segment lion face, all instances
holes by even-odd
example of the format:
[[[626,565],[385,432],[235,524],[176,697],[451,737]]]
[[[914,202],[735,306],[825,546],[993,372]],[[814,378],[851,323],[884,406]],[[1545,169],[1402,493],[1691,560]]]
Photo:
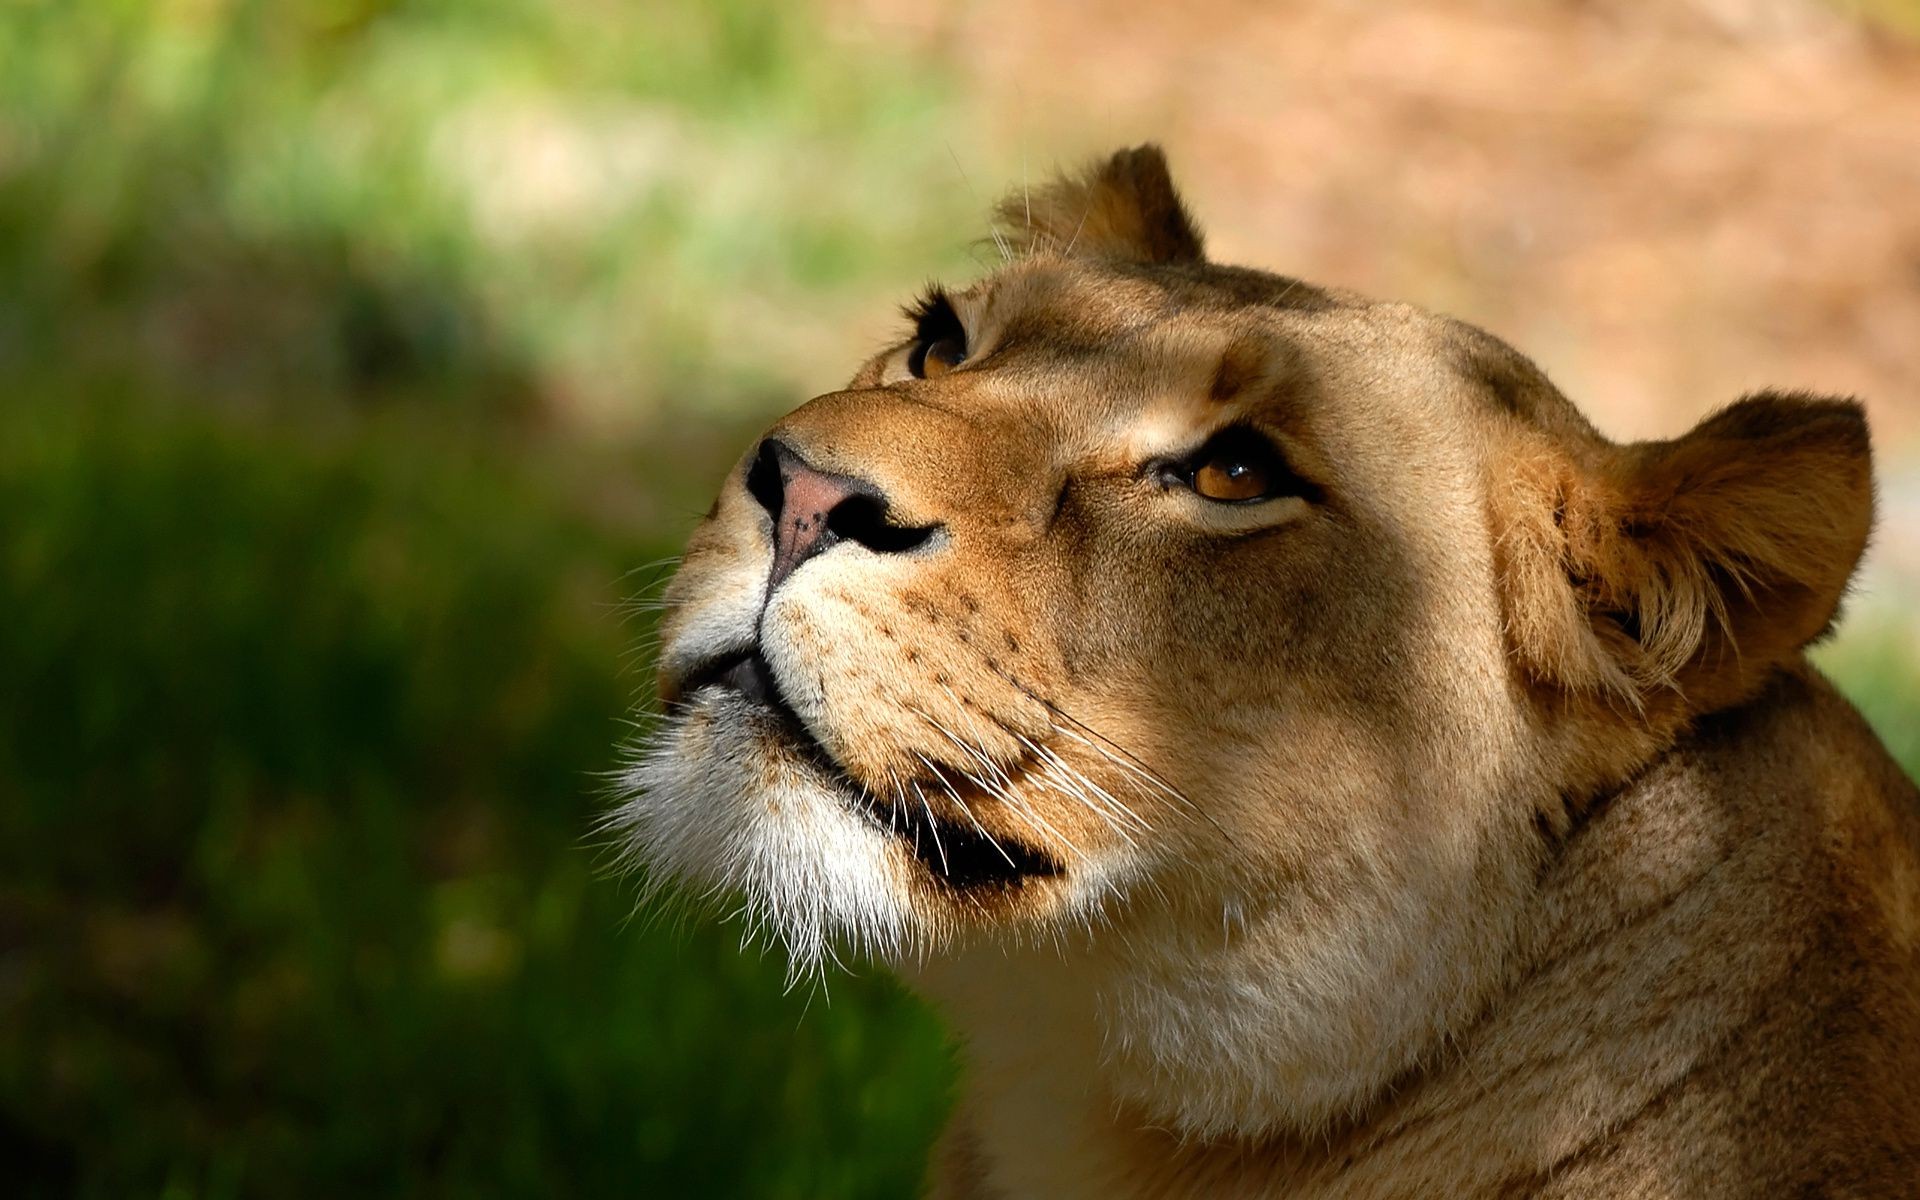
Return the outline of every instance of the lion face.
[[[1408,671],[1418,669],[1416,579],[1460,599],[1453,624],[1480,632],[1482,687],[1498,683],[1498,615],[1481,561],[1461,561],[1450,539],[1407,532],[1478,522],[1471,446],[1443,442],[1467,387],[1377,366],[1387,345],[1408,357],[1435,327],[1407,310],[1369,311],[1284,280],[1200,272],[1169,279],[1112,264],[1036,255],[961,293],[934,295],[917,315],[915,338],[864,367],[849,389],[816,399],[778,423],[732,472],[669,592],[660,690],[673,716],[642,786],[681,807],[740,807],[734,845],[699,849],[694,867],[758,857],[761,838],[782,841],[780,878],[763,881],[772,908],[788,876],[852,929],[883,913],[887,935],[1030,920],[1099,908],[1171,862],[1246,860],[1245,821],[1283,817],[1301,833],[1323,822],[1352,826],[1364,813],[1331,814],[1326,743],[1337,726],[1339,776],[1392,774],[1390,714],[1405,720]],[[959,362],[930,372],[927,345],[947,345]],[[795,840],[847,856],[832,868]],[[1280,302],[1249,303],[1256,286]]]
[[[1526,361],[1490,337],[1445,318],[1206,261],[1157,151],[1138,150],[1010,208],[1022,255],[971,288],[928,295],[903,342],[774,425],[730,473],[667,593],[659,684],[667,715],[641,754],[620,820],[655,873],[733,891],[808,964],[840,943],[891,958],[1042,941],[1092,962],[1127,962],[1101,996],[1110,1022],[1157,1010],[1120,1044],[1148,1098],[1173,1061],[1213,1035],[1165,1016],[1168,979],[1281,975],[1260,1052],[1211,1086],[1208,1112],[1173,1114],[1201,1127],[1231,1126],[1264,1086],[1325,1109],[1411,1053],[1485,994],[1542,850],[1578,796],[1630,770],[1706,696],[1721,697],[1827,622],[1840,583],[1809,585],[1758,615],[1713,593],[1712,515],[1725,507],[1713,446],[1749,438],[1745,424],[1671,456],[1606,444]],[[1840,530],[1742,542],[1737,563],[1751,601],[1858,551],[1865,509]],[[1320,1095],[1299,1062],[1318,1055],[1341,1082]],[[1818,431],[1771,436],[1782,454],[1833,441]],[[1749,628],[1766,631],[1759,656],[1724,653]],[[1684,530],[1660,524],[1694,499]]]

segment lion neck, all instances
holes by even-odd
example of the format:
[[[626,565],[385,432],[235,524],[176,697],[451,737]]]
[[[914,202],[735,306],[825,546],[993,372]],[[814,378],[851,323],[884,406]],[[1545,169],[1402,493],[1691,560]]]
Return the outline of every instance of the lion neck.
[[[1011,1194],[1124,1195],[1123,1179],[1090,1182],[1091,1164],[1139,1165],[1142,1150],[1164,1135],[1169,1147],[1242,1146],[1286,1136],[1312,1140],[1348,1123],[1440,1049],[1453,1030],[1465,1026],[1507,980],[1508,949],[1519,942],[1517,895],[1533,881],[1530,868],[1481,863],[1469,870],[1435,871],[1420,888],[1267,904],[1233,900],[1206,918],[1163,911],[1122,929],[1104,929],[1082,946],[975,947],[903,969],[907,979],[945,1011],[967,1048],[969,1110],[980,1141],[1019,1178],[1004,1178]],[[1356,947],[1355,929],[1370,931]]]
[[[1691,754],[1669,749],[1629,782],[1595,797],[1511,888],[1512,872],[1482,871],[1467,886],[1437,887],[1393,910],[1335,912],[1349,953],[1302,934],[1300,909],[1225,920],[1214,936],[1134,929],[1118,951],[1063,953],[1056,947],[969,949],[905,973],[951,1017],[968,1051],[963,1121],[1012,1194],[1122,1195],[1153,1191],[1147,1180],[1210,1178],[1221,1195],[1285,1184],[1309,1194],[1367,1194],[1355,1172],[1379,1172],[1387,1195],[1409,1177],[1389,1174],[1414,1162],[1454,1182],[1544,1168],[1687,1072],[1750,1011],[1789,960],[1768,930],[1792,922],[1753,907],[1781,876],[1764,808],[1707,787]],[[1629,1079],[1606,1067],[1621,1061],[1654,1065]],[[1685,965],[1696,958],[1725,968],[1703,975]],[[1354,929],[1370,931],[1371,945],[1354,950]]]

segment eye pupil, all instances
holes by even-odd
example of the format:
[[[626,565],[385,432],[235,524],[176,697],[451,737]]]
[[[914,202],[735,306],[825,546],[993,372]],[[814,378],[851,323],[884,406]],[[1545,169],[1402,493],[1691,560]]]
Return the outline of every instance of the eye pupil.
[[[930,379],[946,374],[966,359],[966,349],[962,340],[948,335],[929,342],[923,342],[916,347],[909,359],[909,370],[915,377]]]
[[[1269,475],[1259,464],[1243,459],[1223,456],[1203,462],[1194,472],[1192,486],[1197,493],[1208,499],[1223,501],[1239,501],[1263,498],[1269,490]]]

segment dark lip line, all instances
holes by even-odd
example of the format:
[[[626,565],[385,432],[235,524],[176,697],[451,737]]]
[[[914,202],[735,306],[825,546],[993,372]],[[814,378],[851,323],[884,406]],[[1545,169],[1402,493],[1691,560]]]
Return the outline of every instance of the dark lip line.
[[[906,839],[917,859],[934,876],[961,892],[993,888],[1013,891],[1030,878],[1063,875],[1063,867],[1048,854],[1009,838],[994,839],[978,827],[884,801],[848,775],[845,769],[814,736],[780,690],[778,679],[757,645],[720,652],[689,671],[667,713],[674,716],[687,707],[693,694],[711,686],[736,691],[765,711],[774,720],[787,743],[833,784],[858,814],[892,836]]]
[[[689,671],[681,683],[676,700],[668,707],[671,714],[688,707],[690,697],[699,690],[709,687],[723,687],[742,692],[751,699],[774,711],[812,741],[797,713],[780,690],[777,678],[756,644],[720,652],[702,661]],[[741,683],[727,678],[738,670],[757,662],[760,694],[751,694]]]

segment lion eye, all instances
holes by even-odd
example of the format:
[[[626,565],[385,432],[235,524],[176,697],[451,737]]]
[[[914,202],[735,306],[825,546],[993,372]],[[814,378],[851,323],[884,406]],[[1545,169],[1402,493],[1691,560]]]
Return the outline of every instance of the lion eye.
[[[944,336],[931,341],[922,341],[915,346],[909,357],[908,370],[915,378],[932,379],[945,375],[965,360],[966,352],[964,341],[960,337]]]
[[[1253,500],[1268,495],[1270,483],[1268,473],[1260,464],[1243,458],[1223,455],[1199,464],[1194,473],[1192,487],[1196,493],[1207,499],[1228,502]]]
[[[1215,434],[1203,447],[1181,461],[1167,463],[1160,469],[1163,484],[1184,486],[1202,498],[1224,504],[1252,503],[1285,495],[1313,496],[1317,490],[1290,470],[1280,451],[1264,436],[1248,427],[1233,427]]]
[[[968,353],[966,329],[949,297],[942,288],[934,287],[907,309],[907,315],[914,325],[915,340],[907,361],[908,372],[915,378],[934,379],[947,374],[966,360]]]

